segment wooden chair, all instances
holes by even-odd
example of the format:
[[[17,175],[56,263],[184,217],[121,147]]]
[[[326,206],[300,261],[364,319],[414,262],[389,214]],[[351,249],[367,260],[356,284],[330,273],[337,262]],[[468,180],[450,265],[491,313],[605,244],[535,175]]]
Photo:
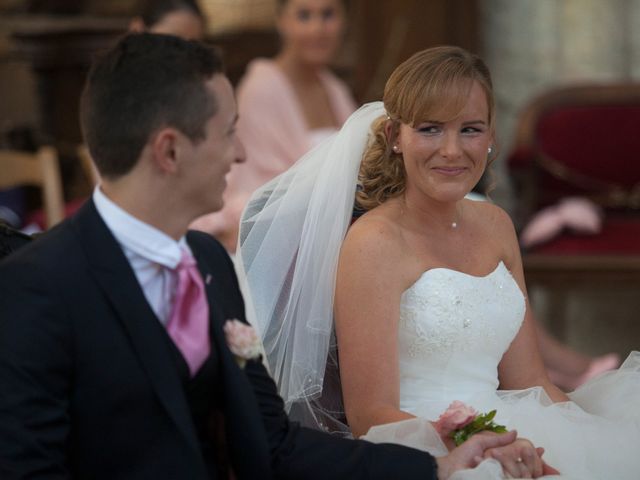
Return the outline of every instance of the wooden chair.
[[[583,236],[565,232],[548,242],[523,253],[523,263],[528,284],[533,287],[542,287],[563,296],[552,300],[551,308],[556,310],[554,321],[562,319],[563,300],[568,290],[589,284],[612,285],[640,288],[640,136],[637,132],[640,121],[640,84],[610,84],[561,87],[553,90],[533,100],[522,112],[517,125],[515,147],[508,159],[508,165],[520,197],[516,223],[523,224],[539,210],[569,196],[582,196],[590,199],[602,207],[604,214],[602,231],[597,235]],[[561,334],[562,324],[555,331]]]
[[[48,229],[64,219],[64,205],[63,192],[56,150],[52,147],[42,147],[35,153],[11,150],[0,150],[0,189],[29,185],[40,187],[42,192],[42,202],[46,217]]]

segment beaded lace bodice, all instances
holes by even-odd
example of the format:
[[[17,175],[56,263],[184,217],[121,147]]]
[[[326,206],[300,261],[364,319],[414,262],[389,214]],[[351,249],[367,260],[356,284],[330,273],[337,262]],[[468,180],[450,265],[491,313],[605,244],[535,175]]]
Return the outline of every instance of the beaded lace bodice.
[[[521,326],[525,310],[524,296],[505,265],[501,261],[494,271],[484,277],[477,277],[445,268],[435,268],[424,273],[402,296],[398,338],[401,409],[412,413],[416,404],[432,401],[444,404],[454,399],[463,400],[468,395],[497,390],[498,384],[497,365]]]

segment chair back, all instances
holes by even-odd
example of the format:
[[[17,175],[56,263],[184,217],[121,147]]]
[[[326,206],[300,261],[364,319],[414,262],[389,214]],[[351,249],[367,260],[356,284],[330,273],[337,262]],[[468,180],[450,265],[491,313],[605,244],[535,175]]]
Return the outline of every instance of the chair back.
[[[48,229],[64,218],[64,199],[57,154],[53,147],[42,147],[35,153],[11,150],[0,150],[0,190],[20,186],[36,186],[41,188],[43,206],[46,216]]]
[[[578,195],[587,197],[605,208],[619,210],[640,209],[640,136],[637,132],[640,121],[640,83],[632,84],[588,85],[557,88],[535,99],[523,110],[517,126],[515,148],[508,160],[509,168],[520,182],[529,213],[565,197]]]

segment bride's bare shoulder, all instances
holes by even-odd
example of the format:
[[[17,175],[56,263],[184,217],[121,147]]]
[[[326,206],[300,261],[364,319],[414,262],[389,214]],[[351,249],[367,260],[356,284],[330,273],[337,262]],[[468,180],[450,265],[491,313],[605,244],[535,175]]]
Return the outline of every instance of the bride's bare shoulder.
[[[508,213],[500,207],[488,202],[478,202],[469,200],[469,205],[473,210],[471,217],[475,223],[476,231],[482,236],[479,238],[485,238],[491,247],[497,254],[509,267],[515,263],[519,257],[519,245],[514,225]]]
[[[508,213],[500,207],[492,203],[485,201],[466,200],[466,206],[473,214],[469,216],[474,219],[482,228],[495,233],[504,233],[513,231],[513,223]]]
[[[351,243],[365,247],[373,247],[378,248],[385,247],[396,244],[401,240],[401,230],[393,213],[393,209],[386,206],[388,205],[382,205],[367,212],[357,219],[349,228],[345,241]]]
[[[404,278],[406,274],[407,256],[399,226],[388,213],[378,207],[365,214],[352,224],[348,231],[342,246],[339,259],[337,283],[338,287],[344,291],[357,291],[357,288],[364,288],[367,293],[377,292],[374,296],[378,298],[389,298],[397,293],[398,298],[406,282]]]
[[[357,259],[374,263],[379,266],[385,265],[389,262],[395,262],[403,250],[401,230],[393,215],[393,209],[389,209],[385,204],[369,211],[356,220],[350,227],[343,243],[341,257],[346,257],[360,263]]]

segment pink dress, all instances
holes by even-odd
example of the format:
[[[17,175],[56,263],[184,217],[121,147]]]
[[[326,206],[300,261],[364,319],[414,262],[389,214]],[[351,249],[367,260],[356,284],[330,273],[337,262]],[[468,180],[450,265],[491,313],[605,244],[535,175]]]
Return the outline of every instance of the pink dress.
[[[331,129],[309,130],[302,111],[290,82],[272,59],[256,59],[249,64],[248,69],[237,90],[239,120],[237,126],[238,135],[246,150],[246,161],[242,164],[235,164],[227,177],[227,187],[224,194],[225,205],[221,211],[200,217],[190,227],[215,235],[232,233],[235,239],[241,213],[253,192],[259,187],[288,168],[313,146],[336,130]],[[341,125],[355,109],[356,105],[346,85],[327,69],[321,73],[321,79],[327,93],[335,117]]]

